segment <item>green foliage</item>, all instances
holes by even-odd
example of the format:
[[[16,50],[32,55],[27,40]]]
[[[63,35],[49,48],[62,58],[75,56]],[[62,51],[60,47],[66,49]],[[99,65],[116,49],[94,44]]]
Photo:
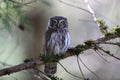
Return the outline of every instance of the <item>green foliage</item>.
[[[78,45],[74,48],[69,49],[68,51],[75,53],[77,55],[78,55],[84,51],[85,47],[84,45],[80,44]]]
[[[101,34],[105,34],[109,31],[107,31],[108,27],[105,23],[105,21],[104,21],[100,18],[99,17],[96,21],[99,25],[100,31],[103,33]]]
[[[86,46],[92,46],[93,43],[94,45],[94,41],[90,40],[87,40],[84,42]]]
[[[94,44],[93,50],[96,50],[94,51],[98,50],[99,46],[95,45]]]
[[[64,55],[62,54],[60,55],[51,55],[49,56],[41,55],[38,57],[42,58],[40,59],[46,63],[53,62],[58,62],[59,60],[64,58]]]
[[[105,32],[105,36],[109,36],[115,34],[113,35],[120,34],[120,26],[119,25],[115,25],[117,26],[113,27],[111,31],[106,33]]]
[[[63,79],[56,76],[52,76],[48,75],[48,77],[52,80],[63,80]]]
[[[28,19],[25,19],[24,14],[25,16],[25,11],[23,9],[25,5],[23,2],[23,0],[0,0],[0,29],[4,29],[11,30],[12,26],[13,27],[19,26],[17,25],[21,23],[22,24],[27,23],[25,24],[29,24],[30,23],[26,20]]]
[[[85,49],[86,51],[86,48],[92,47],[96,49],[98,48],[96,47],[93,40],[87,40],[83,43],[85,44],[80,44],[78,45],[74,48],[69,49],[68,51],[75,53],[77,55],[81,54]],[[94,45],[94,46],[93,47],[93,45]]]
[[[111,32],[107,32],[106,34],[105,32],[105,36],[109,36],[113,34]]]
[[[102,19],[98,18],[96,21],[98,24],[99,22],[99,27],[101,32],[106,36],[111,36],[109,35],[116,34],[114,35],[119,34],[120,34],[120,26],[118,25],[117,25],[114,27],[112,29],[109,33],[107,29],[108,29],[108,28],[104,21]]]
[[[120,34],[120,26],[118,25],[116,25],[116,26],[112,28],[112,33],[116,34]]]
[[[42,3],[50,7],[52,6],[49,2],[45,0],[41,0]]]
[[[7,28],[7,29],[11,27],[13,23],[15,26],[17,22],[16,21],[17,16],[18,18],[18,13],[17,12],[21,9],[19,8],[16,9],[15,6],[14,8],[15,4],[9,0],[1,0],[0,5],[0,21],[1,19],[0,23],[5,27],[2,28]]]

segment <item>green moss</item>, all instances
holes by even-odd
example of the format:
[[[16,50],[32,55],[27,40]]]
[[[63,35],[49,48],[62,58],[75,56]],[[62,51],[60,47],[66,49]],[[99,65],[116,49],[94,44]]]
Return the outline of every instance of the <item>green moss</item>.
[[[63,79],[56,76],[52,76],[48,75],[48,77],[52,80],[63,80]]]
[[[80,44],[75,47],[76,48],[82,48],[86,47],[82,44]]]
[[[106,22],[101,19],[99,17],[96,21],[99,25],[100,30],[105,36],[105,32],[106,34],[108,32],[107,28],[108,30],[108,26],[104,23]]]
[[[85,45],[81,45],[83,44],[79,45],[81,44],[78,45],[74,48],[72,48],[68,49],[68,52],[71,52],[76,54],[77,55],[78,55],[85,50]]]
[[[99,46],[95,45],[97,46],[94,46],[93,48],[95,51],[99,49]]]
[[[95,21],[98,23],[99,23],[99,27],[101,32],[106,36],[110,36],[112,34],[120,34],[120,26],[118,25],[117,25],[114,27],[113,27],[111,32],[108,32],[107,28],[108,30],[108,27],[105,23],[101,18],[99,18]]]
[[[105,23],[101,18],[97,18],[96,22],[100,24],[105,24]]]
[[[116,25],[118,26],[113,27],[111,31],[112,32],[107,32],[106,31],[105,36],[109,36],[115,34],[120,34],[120,26]]]
[[[76,48],[74,51],[76,55],[79,55],[83,50],[80,48]]]
[[[116,34],[120,34],[120,26],[118,25],[116,25],[116,26],[112,28],[112,33]]]
[[[94,45],[94,41],[92,40],[87,40],[83,43],[87,46],[92,46],[93,43]]]
[[[114,33],[108,32],[107,33],[106,31],[105,36],[109,36],[113,34]]]
[[[64,55],[62,54],[60,55],[52,55],[48,56],[42,55],[40,56],[41,60],[45,62],[45,63],[50,62],[58,62],[59,60],[64,58]]]

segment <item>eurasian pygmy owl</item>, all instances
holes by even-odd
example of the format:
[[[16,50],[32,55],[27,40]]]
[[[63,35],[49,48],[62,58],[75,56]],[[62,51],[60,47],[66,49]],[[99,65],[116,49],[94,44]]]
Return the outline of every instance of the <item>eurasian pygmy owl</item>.
[[[53,16],[55,17],[51,17],[48,22],[48,25],[45,36],[45,56],[57,55],[56,54],[58,55],[62,54],[66,52],[69,47],[70,49],[70,38],[68,30],[68,23],[67,18],[60,16]],[[45,68],[44,71],[47,75],[51,75],[56,73],[57,69],[57,64],[56,62],[53,62],[45,64]]]

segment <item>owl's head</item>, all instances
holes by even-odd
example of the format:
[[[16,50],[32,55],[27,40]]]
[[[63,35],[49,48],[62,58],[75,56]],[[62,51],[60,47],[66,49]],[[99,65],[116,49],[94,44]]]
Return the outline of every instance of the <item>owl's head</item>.
[[[69,27],[68,26],[67,18],[60,16],[53,16],[55,17],[51,17],[49,20],[48,24],[48,28],[55,29],[61,29]]]

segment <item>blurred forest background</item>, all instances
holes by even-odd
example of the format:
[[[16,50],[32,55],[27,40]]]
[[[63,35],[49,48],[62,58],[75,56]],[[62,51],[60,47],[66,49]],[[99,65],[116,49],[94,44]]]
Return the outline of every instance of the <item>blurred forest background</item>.
[[[102,34],[99,30],[99,28],[95,22],[93,20],[92,15],[91,15],[83,10],[70,6],[60,2],[60,0],[0,0],[0,67],[1,69],[7,67],[15,65],[22,63],[25,59],[34,58],[38,57],[43,48],[43,44],[44,40],[43,39],[48,19],[53,16],[64,16],[68,18],[69,26],[69,30],[71,38],[71,44],[73,47],[84,42],[85,40],[92,39],[96,39],[102,36]],[[120,65],[120,61],[108,56],[104,56],[108,62],[100,58],[94,51],[90,50],[79,56],[83,59],[82,60],[89,68],[91,70],[101,78],[101,80],[120,80],[120,70],[119,72]],[[116,25],[120,25],[119,21],[120,19],[120,1],[118,0],[89,0],[89,2],[91,6],[95,13],[96,17],[102,18],[106,23],[109,27],[109,29]],[[0,77],[0,80],[37,80],[34,78],[34,74],[32,70],[25,70],[27,71],[22,71],[6,76]],[[76,57],[70,57],[60,61],[70,72],[76,75],[80,76],[81,74],[78,69],[79,69],[78,66],[77,62]],[[58,71],[56,75],[59,77],[63,78],[65,80],[81,80],[77,78],[70,75],[59,65],[58,66]],[[87,9],[87,5],[85,4],[84,0],[61,0],[64,2],[68,4],[82,8]],[[88,70],[86,68],[82,63],[81,65],[85,76],[91,80],[97,80],[97,78]],[[105,50],[110,50],[114,55],[114,53],[119,56],[120,49],[119,48],[115,46],[103,45],[103,47],[107,49]],[[119,42],[119,39],[115,40]]]

